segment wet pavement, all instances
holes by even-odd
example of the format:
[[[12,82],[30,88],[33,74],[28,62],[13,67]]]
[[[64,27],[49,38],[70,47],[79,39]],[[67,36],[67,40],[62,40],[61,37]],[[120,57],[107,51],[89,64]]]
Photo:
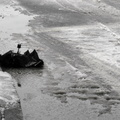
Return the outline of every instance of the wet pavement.
[[[5,24],[9,17],[10,20],[3,30],[4,35],[1,35],[4,45],[9,46],[9,50],[10,49],[16,49],[16,43],[22,43],[23,47],[22,46],[21,53],[27,49],[36,49],[39,54],[40,58],[44,60],[45,64],[44,69],[8,69],[4,70],[11,74],[11,75],[15,80],[15,86],[17,90],[18,94],[20,98],[24,120],[86,120],[118,120],[120,116],[120,86],[119,73],[120,69],[119,58],[119,52],[120,48],[119,43],[120,36],[119,35],[119,20],[120,20],[119,16],[120,12],[118,4],[116,4],[120,2],[117,0],[112,2],[111,0],[76,0],[76,2],[73,0],[28,0],[18,0],[19,4],[18,3],[14,4],[12,8],[8,9],[13,13],[11,18],[6,11],[6,20],[0,25],[5,25]],[[14,23],[18,23],[13,27],[12,27]],[[7,45],[9,40],[11,45]],[[8,49],[8,46],[7,49],[3,50],[3,52]]]
[[[3,54],[9,50],[12,50],[17,51],[16,48],[17,43],[19,43],[19,39],[16,43],[15,39],[14,41],[11,41],[12,35],[14,33],[22,33],[22,34],[26,32],[29,28],[25,26],[30,18],[27,14],[27,16],[22,14],[21,14],[20,10],[22,9],[18,6],[17,2],[13,1],[8,1],[0,0],[0,37],[0,54]],[[23,116],[21,108],[20,99],[18,94],[16,90],[15,84],[16,82],[12,77],[11,75],[4,71],[3,73],[3,69],[0,69],[0,119],[3,120],[3,119],[8,120],[23,120]],[[17,25],[14,24],[16,23]]]

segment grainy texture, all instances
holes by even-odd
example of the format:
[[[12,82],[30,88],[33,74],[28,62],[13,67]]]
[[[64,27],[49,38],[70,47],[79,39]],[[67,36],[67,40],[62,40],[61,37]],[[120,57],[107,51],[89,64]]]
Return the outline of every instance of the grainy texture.
[[[120,59],[120,34],[120,25],[119,27],[120,15],[119,0],[72,0],[18,0],[19,4],[17,3],[11,11],[14,17],[14,21],[20,23],[14,26],[13,17],[5,17],[10,19],[10,26],[5,26],[5,29],[0,31],[6,31],[3,35],[9,35],[7,38],[11,36],[11,40],[2,37],[2,41],[8,45],[8,41],[12,42],[11,47],[15,49],[15,43],[22,43],[24,48],[20,50],[32,49],[36,49],[38,52],[40,57],[44,60],[45,64],[44,69],[13,69],[5,70],[8,72],[15,78],[16,82],[16,87],[19,95],[21,99],[21,103],[23,114],[25,120],[114,120],[119,120],[120,116]],[[13,31],[8,31],[8,27]],[[17,86],[19,82],[21,87]],[[8,19],[5,22],[7,23]]]

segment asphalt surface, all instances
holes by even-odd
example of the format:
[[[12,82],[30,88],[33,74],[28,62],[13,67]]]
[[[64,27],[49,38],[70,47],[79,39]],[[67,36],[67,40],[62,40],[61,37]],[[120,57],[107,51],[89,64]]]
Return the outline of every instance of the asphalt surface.
[[[119,120],[120,114],[120,79],[119,81],[120,72],[119,74],[120,68],[119,54],[120,46],[119,23],[120,17],[119,19],[120,11],[119,0],[75,0],[77,1],[71,0],[18,0],[20,6],[25,9],[20,13],[29,16],[35,16],[29,20],[29,29],[27,33],[19,33],[13,34],[12,41],[19,39],[18,43],[22,41],[26,48],[36,49],[38,51],[40,58],[44,59],[45,65],[43,69],[13,69],[5,70],[8,72],[16,79],[17,83],[21,83],[21,87],[16,85],[17,90],[20,97],[23,114],[25,120],[94,120]]]

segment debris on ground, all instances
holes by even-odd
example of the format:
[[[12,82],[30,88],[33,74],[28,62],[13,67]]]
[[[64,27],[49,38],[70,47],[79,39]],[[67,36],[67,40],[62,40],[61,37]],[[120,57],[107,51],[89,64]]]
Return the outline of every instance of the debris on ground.
[[[28,50],[22,54],[19,53],[19,49],[22,47],[20,46],[22,45],[18,44],[18,52],[16,53],[15,53],[11,50],[2,55],[0,55],[0,64],[2,67],[15,68],[27,68],[32,67],[36,67],[40,68],[38,67],[43,67],[44,63],[42,59],[40,59],[37,52],[35,51],[37,50],[33,50],[30,54],[29,50]]]

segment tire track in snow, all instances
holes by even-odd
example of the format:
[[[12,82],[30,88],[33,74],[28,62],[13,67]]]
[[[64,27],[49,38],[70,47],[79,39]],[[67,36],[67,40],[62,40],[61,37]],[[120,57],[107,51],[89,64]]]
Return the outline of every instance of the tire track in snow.
[[[40,41],[40,42],[45,45],[52,49],[56,53],[60,54],[63,58],[67,58],[65,59],[67,63],[68,63],[75,69],[81,70],[81,66],[85,66],[84,67],[82,71],[89,69],[91,69],[91,73],[95,75],[98,79],[98,81],[96,78],[96,82],[97,80],[99,83],[99,79],[101,79],[107,84],[105,85],[110,85],[114,91],[116,91],[119,95],[120,91],[120,81],[119,76],[120,78],[120,72],[119,74],[120,69],[114,66],[112,66],[96,58],[95,57],[88,54],[85,54],[87,55],[81,53],[81,55],[75,51],[74,51],[71,49],[70,49],[69,45],[66,44],[49,36],[45,35],[47,34],[41,33],[43,34],[39,34],[40,38],[45,39]]]
[[[92,56],[87,55],[83,55],[83,57],[82,57],[84,61],[88,61],[85,63],[89,64],[87,65],[92,69],[94,73],[99,75],[100,78],[104,78],[104,82],[110,85],[113,89],[114,90],[120,95],[120,78],[119,80],[120,76],[120,69],[114,66],[110,66],[109,64],[104,63],[104,62],[99,60]]]
[[[64,0],[56,0],[57,3],[64,8],[73,12],[78,12],[78,9],[73,5],[71,4],[73,3],[71,3],[67,0],[62,1]]]

